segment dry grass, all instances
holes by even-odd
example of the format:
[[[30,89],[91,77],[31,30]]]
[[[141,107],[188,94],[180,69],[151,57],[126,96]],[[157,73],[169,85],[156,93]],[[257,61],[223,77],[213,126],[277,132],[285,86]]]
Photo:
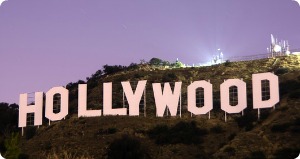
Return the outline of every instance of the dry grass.
[[[79,157],[75,154],[69,153],[71,152],[64,151],[59,153],[55,152],[52,152],[44,156],[46,156],[46,159],[93,159],[93,157],[85,156],[79,156]]]

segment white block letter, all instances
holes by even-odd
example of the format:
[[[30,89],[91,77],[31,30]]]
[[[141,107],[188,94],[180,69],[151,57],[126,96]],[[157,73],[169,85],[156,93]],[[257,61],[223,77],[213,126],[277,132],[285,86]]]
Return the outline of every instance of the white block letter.
[[[229,113],[239,113],[247,107],[247,100],[246,83],[239,79],[230,79],[225,81],[220,85],[221,93],[221,109],[226,112]],[[229,96],[229,88],[232,86],[236,86],[238,91],[238,103],[236,106],[232,106],[230,105]]]
[[[35,95],[35,104],[31,105],[27,105],[27,98],[28,94],[20,94],[19,105],[19,127],[26,127],[27,119],[27,113],[34,113],[34,124],[35,126],[40,125],[42,125],[42,119],[43,101],[43,93],[41,92],[36,92]]]
[[[90,117],[101,116],[101,110],[87,110],[87,84],[79,84],[78,87],[78,117]]]
[[[212,86],[213,85],[208,82],[203,80],[201,81],[196,81],[189,85],[188,88],[188,111],[196,115],[205,114],[212,110],[213,108],[213,100],[212,95],[213,93]],[[203,88],[204,90],[204,106],[199,108],[199,107],[196,106],[196,89],[198,88]]]
[[[135,92],[133,92],[132,87],[131,88],[130,82],[126,81],[127,82],[121,82],[122,86],[128,102],[129,106],[129,115],[132,116],[139,116],[139,104],[145,88],[146,84],[147,81],[145,80],[141,81],[139,81],[136,88]]]
[[[181,86],[182,82],[175,82],[174,91],[173,93],[172,91],[169,83],[164,83],[164,89],[162,93],[161,83],[154,83],[152,84],[153,88],[155,101],[157,112],[157,116],[162,117],[165,111],[166,107],[168,107],[170,111],[171,116],[176,116],[178,108],[178,104],[181,91]]]
[[[106,115],[126,115],[127,113],[127,109],[125,108],[120,108],[112,109],[112,84],[111,82],[109,83],[103,83],[103,114]]]
[[[69,92],[66,88],[62,87],[55,87],[51,89],[46,93],[46,110],[45,115],[49,120],[53,121],[57,121],[63,119],[67,114],[68,116],[68,108]],[[60,112],[58,113],[54,113],[53,110],[53,98],[55,94],[60,94],[61,98],[60,97],[61,102],[60,107]]]
[[[268,108],[272,107],[279,102],[279,85],[278,76],[274,75],[273,73],[268,72],[266,73],[253,74],[252,76],[252,80],[253,98],[253,108],[255,109],[264,108]],[[268,80],[270,85],[269,87],[270,89],[270,99],[265,101],[262,101],[262,94],[261,89],[262,91],[261,85],[261,81],[264,80]]]

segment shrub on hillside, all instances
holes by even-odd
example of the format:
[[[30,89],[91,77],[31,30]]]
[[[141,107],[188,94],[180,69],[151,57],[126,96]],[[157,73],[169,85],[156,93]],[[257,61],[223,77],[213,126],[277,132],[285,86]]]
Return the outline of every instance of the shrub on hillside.
[[[298,157],[300,150],[299,148],[281,148],[283,149],[279,149],[275,152],[274,157],[276,159],[293,159],[297,157]]]
[[[236,151],[235,148],[234,148],[230,146],[229,146],[225,148],[224,151],[225,152],[230,156],[234,156]]]
[[[173,73],[168,73],[163,76],[162,81],[163,82],[171,82],[176,80],[177,78],[176,74],[172,72]]]
[[[294,99],[300,99],[300,90],[297,90],[297,91],[290,93],[289,98]]]
[[[123,135],[122,137],[113,141],[110,145],[108,149],[108,159],[145,159],[150,158],[149,154],[147,153],[147,149],[142,145],[138,138],[129,136],[127,135]]]
[[[224,64],[224,66],[228,67],[229,65],[230,67],[230,63],[231,64],[229,60],[226,60]]]
[[[111,66],[106,64],[106,65],[103,66],[103,73],[106,75],[112,74],[117,72],[125,70],[127,67],[125,66],[119,65],[115,65]]]
[[[32,126],[28,127],[26,127],[25,130],[25,134],[26,140],[28,140],[32,138],[36,133],[36,127]]]
[[[10,159],[18,159],[20,154],[20,148],[18,147],[19,141],[19,137],[18,133],[12,133],[10,137],[9,138],[5,140],[5,145],[6,151],[4,157]]]
[[[234,139],[236,135],[236,133],[233,133],[229,135],[228,140],[230,141]]]
[[[249,111],[250,112],[245,112],[243,116],[240,117],[236,117],[235,120],[240,128],[245,128],[246,131],[249,131],[254,127],[253,123],[257,121],[257,118],[255,114]]]
[[[215,133],[222,133],[224,131],[221,125],[217,125],[213,126],[210,130],[210,132]]]
[[[203,142],[203,141],[202,137],[208,133],[209,132],[205,129],[198,128],[195,121],[189,122],[184,122],[182,121],[171,127],[165,126],[167,125],[159,125],[148,131],[148,134],[150,138],[155,139],[156,144],[162,145],[167,144],[176,144],[180,143],[187,144],[199,144]]]
[[[245,158],[246,159],[266,159],[266,157],[263,151],[255,151],[251,153],[250,156]]]
[[[300,89],[300,82],[299,82],[295,80],[286,80],[288,81],[279,84],[280,95],[281,97],[286,94],[287,94],[292,91],[294,91]]]
[[[288,123],[285,123],[281,124],[276,124],[271,127],[271,131],[274,132],[285,132],[291,125]]]
[[[275,74],[277,75],[281,75],[287,73],[288,73],[289,69],[288,71],[288,68],[279,68],[275,70]]]

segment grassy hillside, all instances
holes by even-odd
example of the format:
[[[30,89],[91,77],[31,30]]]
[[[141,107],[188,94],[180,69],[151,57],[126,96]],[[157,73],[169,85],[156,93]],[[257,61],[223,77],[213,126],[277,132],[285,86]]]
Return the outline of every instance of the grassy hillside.
[[[88,87],[88,108],[102,109],[102,96],[103,82],[113,82],[113,107],[122,107],[122,92],[121,81],[130,81],[147,80],[146,93],[147,111],[147,117],[111,116],[87,118],[77,118],[77,83],[67,86],[70,92],[69,114],[65,120],[57,122],[52,122],[49,127],[47,123],[37,129],[33,127],[26,127],[24,136],[20,140],[21,151],[31,158],[145,158],[272,158],[295,158],[300,151],[300,56],[283,57],[240,62],[229,62],[208,67],[190,68],[166,69],[162,67],[152,67],[146,64],[140,65],[132,69],[107,75],[103,75],[91,78],[87,81]],[[279,76],[280,86],[280,103],[276,104],[276,109],[264,109],[261,113],[261,119],[257,120],[257,110],[252,110],[252,90],[251,79],[253,73],[262,73],[265,72],[273,72]],[[153,93],[151,84],[157,82],[173,82],[182,80],[182,102],[183,108],[181,117],[165,117],[161,118],[155,117],[155,107]],[[220,84],[226,79],[241,78],[247,83],[248,105],[243,117],[240,113],[227,115],[228,121],[224,122],[224,113],[220,108]],[[186,98],[187,87],[191,81],[208,80],[213,84],[214,108],[211,113],[211,119],[208,119],[208,115],[196,116],[191,117],[186,107],[187,103]]]

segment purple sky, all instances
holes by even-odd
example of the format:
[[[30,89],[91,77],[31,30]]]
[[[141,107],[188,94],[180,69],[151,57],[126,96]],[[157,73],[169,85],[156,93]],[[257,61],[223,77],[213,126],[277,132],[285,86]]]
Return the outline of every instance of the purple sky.
[[[217,49],[221,48],[225,57],[266,53],[266,49],[270,44],[270,34],[272,33],[280,39],[288,39],[292,49],[300,48],[300,6],[292,0],[126,0],[87,0],[7,0],[0,7],[0,102],[18,103],[20,93],[42,91],[46,92],[51,88],[57,86],[63,86],[70,82],[75,82],[80,79],[84,79],[106,64],[116,64],[127,65],[133,62],[137,63],[142,59],[148,60],[155,57],[174,62],[177,58],[184,63],[189,64],[208,61]]]

